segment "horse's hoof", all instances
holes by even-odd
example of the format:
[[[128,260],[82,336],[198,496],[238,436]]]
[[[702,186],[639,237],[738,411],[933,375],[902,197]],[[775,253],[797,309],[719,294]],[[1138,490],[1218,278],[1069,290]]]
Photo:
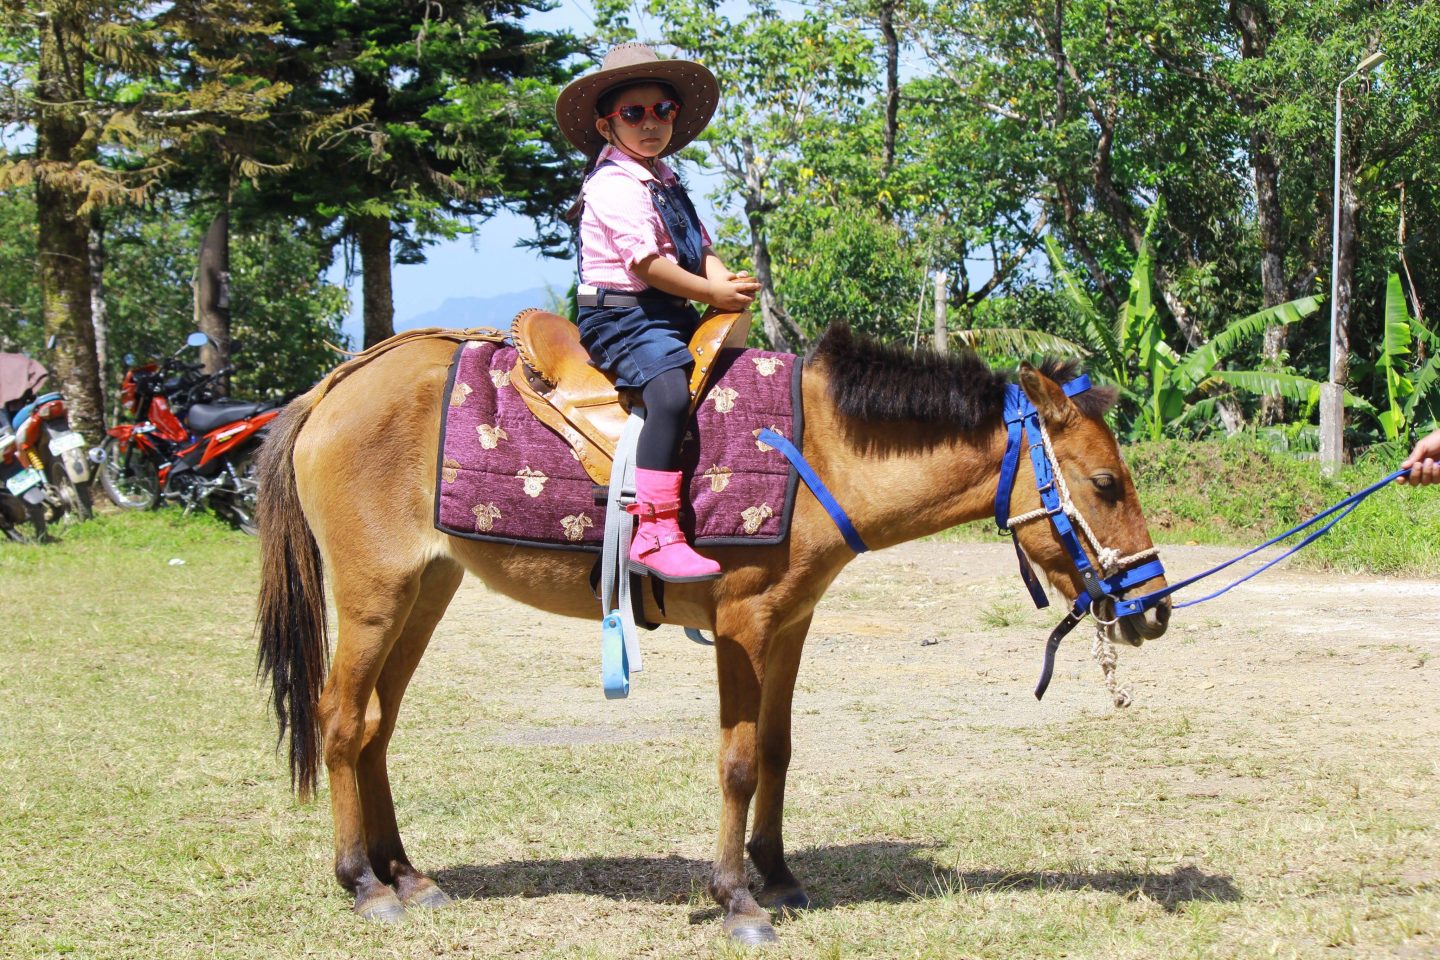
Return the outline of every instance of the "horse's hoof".
[[[423,909],[439,909],[449,905],[454,901],[438,886],[430,882],[403,899],[404,907]]]
[[[357,902],[354,908],[355,913],[364,919],[384,923],[393,923],[402,920],[406,913],[406,908],[395,894],[387,888],[382,888],[382,890],[368,897],[362,902]]]
[[[801,887],[790,887],[773,891],[762,890],[757,899],[764,906],[781,911],[796,912],[808,910],[812,904],[808,895]]]
[[[778,938],[773,928],[768,922],[754,921],[732,927],[728,931],[728,935],[731,941],[742,946],[761,946],[778,942]]]

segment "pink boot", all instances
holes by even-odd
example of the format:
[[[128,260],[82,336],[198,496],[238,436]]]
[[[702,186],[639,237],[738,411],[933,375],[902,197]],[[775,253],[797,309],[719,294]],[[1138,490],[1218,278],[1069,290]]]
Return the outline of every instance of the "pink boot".
[[[677,522],[680,506],[681,473],[636,468],[636,503],[626,509],[639,518],[629,554],[630,564],[644,572],[670,582],[696,582],[717,578],[721,571],[719,564],[696,553],[689,545]]]

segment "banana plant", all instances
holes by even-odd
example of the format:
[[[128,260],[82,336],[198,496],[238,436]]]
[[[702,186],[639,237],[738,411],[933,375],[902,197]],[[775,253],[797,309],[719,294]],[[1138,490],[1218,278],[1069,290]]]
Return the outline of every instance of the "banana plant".
[[[1387,440],[1398,440],[1403,433],[1407,420],[1405,406],[1410,397],[1415,396],[1415,387],[1408,375],[1408,365],[1405,358],[1411,354],[1412,330],[1408,308],[1398,273],[1391,273],[1387,285],[1382,343],[1377,365],[1385,380],[1387,407],[1376,416]]]
[[[1152,296],[1153,284],[1149,239],[1162,208],[1158,201],[1149,211],[1144,238],[1130,274],[1127,299],[1113,325],[1105,320],[1071,270],[1065,264],[1055,239],[1047,235],[1046,242],[1056,277],[1091,340],[1099,365],[1097,372],[1120,389],[1121,398],[1140,414],[1131,424],[1131,438],[1160,439],[1166,431],[1214,414],[1214,404],[1208,399],[1224,386],[1258,395],[1280,395],[1306,403],[1319,394],[1320,382],[1285,372],[1221,369],[1222,360],[1269,325],[1294,323],[1318,311],[1320,299],[1313,296],[1285,302],[1234,321],[1204,344],[1182,355],[1165,340],[1160,314]],[[1363,401],[1347,393],[1347,405],[1369,407]]]
[[[1386,407],[1376,416],[1387,442],[1406,440],[1422,409],[1421,405],[1432,399],[1432,393],[1440,377],[1440,338],[1417,318],[1411,316],[1399,273],[1391,273],[1387,283],[1384,313],[1384,334],[1375,370],[1383,374],[1386,388]],[[1408,357],[1412,356],[1412,343],[1418,341],[1429,357],[1413,372]]]

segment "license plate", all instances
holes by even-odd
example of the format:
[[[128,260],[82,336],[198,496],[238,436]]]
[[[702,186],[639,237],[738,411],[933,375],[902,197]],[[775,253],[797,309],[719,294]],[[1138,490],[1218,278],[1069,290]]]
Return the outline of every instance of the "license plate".
[[[39,471],[32,469],[26,469],[6,480],[6,487],[12,495],[18,496],[43,482],[44,477]]]
[[[59,456],[71,450],[82,448],[85,444],[84,437],[77,432],[71,431],[54,437],[49,443],[49,449],[52,455]]]

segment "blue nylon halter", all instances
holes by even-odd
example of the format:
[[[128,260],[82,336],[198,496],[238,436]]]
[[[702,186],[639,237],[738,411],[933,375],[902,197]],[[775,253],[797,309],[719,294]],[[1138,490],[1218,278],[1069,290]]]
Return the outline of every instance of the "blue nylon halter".
[[[1046,455],[1040,430],[1038,411],[1019,386],[1011,384],[1006,386],[1005,411],[1007,441],[994,508],[996,523],[1000,531],[1010,533],[1016,552],[1021,575],[1037,608],[1046,608],[1050,603],[1009,526],[1010,502],[1020,460],[1020,440],[1023,433],[1029,444],[1030,456],[1042,505],[1082,580],[1086,592],[1077,597],[1072,612],[1081,616],[1096,601],[1163,574],[1163,566],[1157,558],[1106,578],[1101,578],[1083,549],[1070,518],[1065,514],[1050,461]],[[1071,397],[1089,390],[1092,384],[1088,376],[1082,375],[1062,385],[1065,394]]]
[[[1164,574],[1163,564],[1156,558],[1107,577],[1101,577],[1087,556],[1061,500],[1053,469],[1044,447],[1038,410],[1018,385],[1008,384],[1003,405],[1007,439],[994,506],[996,524],[1000,531],[1010,533],[1022,578],[1037,608],[1046,608],[1050,603],[1009,524],[1011,496],[1019,467],[1022,433],[1028,442],[1031,460],[1042,505],[1055,531],[1081,578],[1085,591],[1076,597],[1070,610],[1047,640],[1041,676],[1035,691],[1036,699],[1042,699],[1053,673],[1054,658],[1060,642],[1083,618],[1095,601],[1110,596],[1119,606],[1124,590]],[[1062,385],[1065,395],[1071,397],[1091,389],[1089,376],[1081,375]]]

